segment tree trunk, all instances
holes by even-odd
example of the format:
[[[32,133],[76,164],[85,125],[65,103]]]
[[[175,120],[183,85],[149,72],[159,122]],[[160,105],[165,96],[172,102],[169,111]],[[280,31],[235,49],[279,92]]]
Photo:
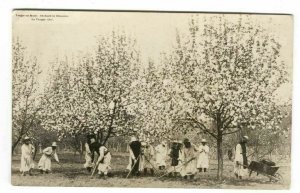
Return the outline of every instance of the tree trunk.
[[[13,143],[12,148],[12,156],[14,153],[14,151],[17,146],[21,140],[22,136],[19,136],[17,140]]]
[[[218,163],[217,178],[218,180],[222,180],[223,176],[223,155],[222,144],[223,146],[222,141],[222,135],[220,135],[217,139],[217,157]]]
[[[35,160],[38,149],[38,146],[35,142],[34,145],[34,149],[35,147],[34,151],[33,160]]]
[[[80,139],[80,159],[81,161],[83,157],[84,147],[84,141],[83,143]]]

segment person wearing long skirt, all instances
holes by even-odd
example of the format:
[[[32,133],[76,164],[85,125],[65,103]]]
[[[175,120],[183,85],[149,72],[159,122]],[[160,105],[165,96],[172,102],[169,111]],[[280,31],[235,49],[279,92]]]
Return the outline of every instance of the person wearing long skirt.
[[[248,167],[247,153],[247,149],[246,144],[249,138],[247,137],[249,136],[243,136],[242,140],[236,146],[235,151],[234,168],[234,175],[235,175],[237,179],[242,179],[248,172],[247,165]]]
[[[168,153],[167,144],[164,140],[162,143],[155,147],[157,148],[155,148],[156,154],[156,163],[159,169],[160,170],[164,170],[166,167],[166,160]]]
[[[198,149],[199,153],[198,159],[197,162],[197,168],[199,171],[200,172],[207,172],[207,170],[209,166],[209,148],[207,144],[207,141],[204,139],[202,139],[201,144]]]
[[[107,178],[108,173],[111,168],[111,154],[108,149],[104,146],[103,145],[99,148],[99,152],[100,154],[97,162],[98,166],[98,176],[101,177],[103,173],[104,178]]]
[[[196,159],[196,154],[197,150],[195,146],[188,140],[190,139],[184,139],[183,144],[183,155],[181,159],[182,163],[182,168],[181,172],[180,172],[184,179],[193,179],[197,171],[196,164],[197,164]]]
[[[141,165],[140,169],[143,169],[144,173],[144,175],[148,175],[148,170],[153,177],[154,173],[154,164],[155,166],[154,159],[154,147],[152,146],[149,138],[147,138],[146,141],[141,143],[142,145],[142,151],[141,162],[140,166]]]
[[[90,147],[91,143],[94,143],[95,141],[95,139],[94,138],[90,138],[90,135],[88,135],[87,138],[87,140],[85,144],[85,159],[86,161],[84,165],[84,168],[86,168],[88,172],[92,172],[91,171],[94,166],[93,160],[92,157],[92,152]]]
[[[134,137],[131,137],[131,141],[129,145],[129,163],[127,167],[128,170],[131,171],[131,175],[135,175],[138,176],[140,175],[141,167],[140,163],[141,157],[141,142],[136,139],[138,138]]]
[[[58,164],[59,162],[59,160],[56,151],[57,146],[56,142],[53,142],[51,147],[48,147],[43,150],[43,154],[39,161],[38,166],[39,169],[41,173],[49,173],[51,170],[51,158],[55,158],[54,159]]]
[[[20,173],[21,171],[23,176],[25,176],[27,173],[32,176],[31,171],[34,167],[33,156],[35,150],[34,146],[30,143],[30,138],[26,136],[24,139],[24,143],[21,148],[21,160]]]
[[[170,176],[176,177],[179,172],[180,174],[181,169],[182,169],[180,160],[182,159],[182,145],[179,141],[175,140],[174,140],[171,145],[170,152],[169,150],[169,155],[171,159],[171,166],[168,172],[170,177],[172,177]]]

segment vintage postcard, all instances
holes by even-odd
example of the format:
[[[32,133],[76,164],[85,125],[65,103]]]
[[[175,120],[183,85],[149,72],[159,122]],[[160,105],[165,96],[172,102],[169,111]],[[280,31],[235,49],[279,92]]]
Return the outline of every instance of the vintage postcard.
[[[20,186],[74,186],[172,188],[288,189],[290,185],[292,95],[293,15],[214,13],[119,11],[13,10],[12,62],[12,184]]]

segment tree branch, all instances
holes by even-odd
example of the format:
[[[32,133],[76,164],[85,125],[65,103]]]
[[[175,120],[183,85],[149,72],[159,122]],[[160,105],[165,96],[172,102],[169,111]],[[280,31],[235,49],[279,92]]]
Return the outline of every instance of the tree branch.
[[[224,133],[221,135],[227,135],[231,134],[236,133],[241,130],[239,129],[236,130],[231,132]]]

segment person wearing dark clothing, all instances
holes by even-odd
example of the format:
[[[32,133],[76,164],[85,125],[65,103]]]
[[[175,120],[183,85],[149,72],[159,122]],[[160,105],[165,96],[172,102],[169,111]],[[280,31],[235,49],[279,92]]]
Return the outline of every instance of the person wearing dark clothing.
[[[131,173],[133,175],[137,175],[137,177],[140,173],[141,166],[140,165],[141,147],[141,143],[134,137],[132,137],[129,145],[130,157],[129,164],[127,168],[130,170],[132,170]]]
[[[181,148],[182,144],[181,143],[177,141],[173,141],[171,145],[171,149],[169,153],[169,155],[171,159],[171,166],[173,166],[173,171],[169,173],[171,177],[173,175],[175,177],[176,177],[178,172],[181,172],[178,169],[179,164],[179,160],[182,153]]]
[[[95,154],[96,153],[97,153],[99,157],[100,153],[99,150],[101,146],[101,143],[97,142],[93,137],[91,140],[90,146],[89,144],[91,155],[92,163],[94,162]]]

